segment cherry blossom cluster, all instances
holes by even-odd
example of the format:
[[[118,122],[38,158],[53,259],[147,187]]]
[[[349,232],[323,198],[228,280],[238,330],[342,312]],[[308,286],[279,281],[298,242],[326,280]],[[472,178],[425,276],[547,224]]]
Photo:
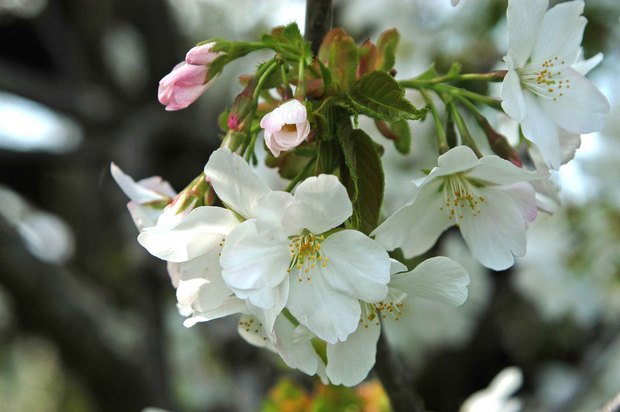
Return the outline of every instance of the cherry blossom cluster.
[[[581,134],[601,130],[609,105],[605,97],[584,75],[602,59],[600,55],[584,61],[580,45],[585,25],[582,1],[569,1],[547,10],[547,0],[510,0],[507,11],[509,47],[505,59],[506,69],[482,74],[463,74],[457,64],[443,75],[433,67],[413,79],[396,80],[393,70],[398,34],[394,29],[384,32],[376,43],[368,41],[358,46],[342,28],[329,31],[315,57],[294,24],[276,28],[258,42],[209,40],[189,50],[185,60],[160,81],[159,98],[168,110],[184,109],[202,95],[226,65],[256,50],[271,49],[275,56],[259,66],[256,73],[242,78],[243,90],[223,115],[221,148],[211,154],[201,174],[178,194],[162,178],[154,177],[136,182],[113,163],[112,175],[130,200],[128,208],[139,231],[138,242],[152,255],[166,262],[185,327],[231,315],[238,316],[238,332],[249,342],[277,353],[288,365],[333,384],[354,385],[362,381],[373,367],[382,323],[399,321],[402,328],[414,320],[409,312],[411,299],[428,299],[459,306],[466,300],[469,276],[461,264],[432,252],[442,233],[455,225],[475,259],[491,270],[505,270],[526,253],[526,230],[540,210],[550,211],[547,200],[557,198],[557,189],[549,180],[549,172],[572,158]],[[423,179],[413,182],[414,196],[388,217],[382,213],[384,181],[380,144],[392,144],[404,155],[411,149],[409,121],[434,120],[437,151],[436,165]],[[479,106],[501,110],[519,123],[524,139],[517,148],[493,128]],[[257,141],[268,149],[265,163],[290,182],[286,190],[272,190],[255,171]],[[502,82],[501,98],[479,94],[458,85],[469,81]],[[386,140],[376,141],[357,125],[358,116],[371,117]],[[414,89],[427,104],[417,109],[405,96],[405,89]],[[488,140],[488,148],[480,149],[476,134]]]

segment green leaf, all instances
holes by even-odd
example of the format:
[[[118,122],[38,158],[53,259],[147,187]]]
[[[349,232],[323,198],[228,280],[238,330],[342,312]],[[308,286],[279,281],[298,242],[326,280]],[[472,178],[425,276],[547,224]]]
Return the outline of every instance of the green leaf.
[[[329,141],[319,141],[318,146],[319,146],[318,153],[318,168],[316,174],[332,174],[336,169],[339,165],[341,160],[341,152],[336,140],[331,140]]]
[[[385,72],[381,71],[374,71],[364,76],[352,86],[349,92],[348,101],[355,110],[356,113],[364,114],[373,118],[393,122],[404,119],[416,120],[424,117],[426,109],[418,109],[404,97],[404,90],[392,76]]]
[[[386,71],[390,71],[394,67],[396,58],[396,49],[398,45],[400,35],[396,29],[391,29],[382,33],[379,38],[377,45],[379,60],[379,69]]]
[[[456,62],[454,62],[451,66],[447,74],[447,76],[455,76],[461,73],[462,67],[462,66],[460,63]]]
[[[319,60],[326,64],[332,75],[334,81],[339,85],[341,90],[348,90],[355,80],[359,60],[358,49],[353,38],[346,33],[343,29],[336,28],[327,33],[319,49],[318,56]]]
[[[397,138],[394,142],[395,147],[400,153],[404,154],[408,154],[410,150],[411,142],[411,131],[408,122],[405,120],[401,120],[394,122],[390,123],[390,127],[392,131],[397,137]]]
[[[324,94],[327,94],[332,85],[332,75],[329,69],[319,60],[317,60],[320,69],[322,80],[323,78],[323,88]]]
[[[341,127],[341,134],[339,139],[345,163],[341,164],[341,178],[352,201],[353,207],[353,214],[350,219],[350,226],[367,234],[377,227],[384,189],[384,174],[376,143],[363,131],[359,129],[350,131],[350,123],[348,128],[345,126]]]

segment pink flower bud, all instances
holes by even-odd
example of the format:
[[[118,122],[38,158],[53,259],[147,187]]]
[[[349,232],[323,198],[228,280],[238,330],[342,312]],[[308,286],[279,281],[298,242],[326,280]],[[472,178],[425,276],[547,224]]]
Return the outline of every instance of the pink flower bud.
[[[166,106],[166,110],[170,111],[184,109],[196,100],[200,95],[204,93],[211,83],[207,82],[208,66],[202,65],[193,65],[185,62],[181,62],[167,75],[159,82],[158,96],[160,103]]]
[[[308,137],[310,130],[310,126],[307,120],[307,114],[305,106],[297,100],[293,99],[284,103],[263,117],[259,125],[265,129],[264,136],[266,145],[275,157],[279,156],[280,152],[291,150],[303,142]]]
[[[203,65],[207,66],[222,53],[210,51],[215,44],[214,42],[210,42],[202,45],[196,46],[189,50],[186,55],[185,60],[188,64],[197,65]]]

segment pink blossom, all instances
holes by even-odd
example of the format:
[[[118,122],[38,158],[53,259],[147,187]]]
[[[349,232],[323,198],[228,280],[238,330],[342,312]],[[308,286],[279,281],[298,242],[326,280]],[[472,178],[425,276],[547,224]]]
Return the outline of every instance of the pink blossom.
[[[211,42],[202,45],[196,46],[189,50],[186,55],[185,60],[188,64],[197,65],[202,65],[207,66],[221,54],[218,52],[214,52],[211,50],[216,43]]]
[[[307,120],[307,114],[305,106],[297,100],[293,99],[281,105],[263,117],[259,125],[265,129],[264,135],[265,143],[274,156],[278,157],[281,151],[287,151],[294,148],[303,142],[307,137],[310,131],[310,126]]]
[[[178,64],[169,74],[162,78],[159,84],[158,97],[160,102],[166,106],[166,110],[172,111],[186,108],[207,90],[211,82],[207,81],[209,66],[212,61],[219,56],[220,53],[210,51],[215,43],[208,43],[203,45],[194,47],[188,51],[185,61]]]

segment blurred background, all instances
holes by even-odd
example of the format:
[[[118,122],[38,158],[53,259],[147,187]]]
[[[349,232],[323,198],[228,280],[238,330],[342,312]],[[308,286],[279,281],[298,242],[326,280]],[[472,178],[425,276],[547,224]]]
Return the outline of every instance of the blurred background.
[[[276,25],[297,21],[303,30],[305,1],[293,0],[0,0],[0,411],[138,411],[148,406],[177,411],[229,411],[280,410],[273,387],[298,395],[317,393],[314,380],[287,368],[271,353],[253,348],[237,335],[235,319],[224,319],[184,329],[165,266],[139,246],[124,196],[108,172],[112,160],[137,180],[159,174],[179,190],[200,173],[211,151],[219,146],[218,115],[242,89],[237,79],[265,56],[249,56],[230,65],[206,94],[187,110],[166,113],[155,97],[158,83],[196,42],[212,37],[251,40]],[[613,104],[607,127],[600,133],[584,136],[575,160],[553,176],[561,190],[562,205],[553,216],[541,215],[529,229],[528,254],[512,269],[499,273],[488,272],[471,259],[460,238],[451,232],[441,239],[439,250],[463,263],[471,273],[470,298],[463,307],[449,309],[422,302],[416,308],[416,322],[387,336],[415,375],[415,388],[431,411],[455,411],[472,392],[485,388],[504,367],[517,366],[524,375],[518,395],[526,411],[594,411],[620,391],[620,25],[620,3],[616,0],[586,0],[585,57],[604,52],[606,60],[589,75]],[[360,43],[393,26],[401,32],[397,78],[417,75],[433,61],[443,70],[456,60],[463,64],[465,73],[496,69],[506,51],[505,0],[464,0],[454,9],[448,0],[334,0],[334,25],[343,27]],[[413,125],[413,153],[405,157],[386,151],[386,173],[391,180],[386,193],[386,212],[401,205],[413,173],[434,164],[431,128],[423,123]],[[353,411],[364,410],[360,388],[335,395]]]

